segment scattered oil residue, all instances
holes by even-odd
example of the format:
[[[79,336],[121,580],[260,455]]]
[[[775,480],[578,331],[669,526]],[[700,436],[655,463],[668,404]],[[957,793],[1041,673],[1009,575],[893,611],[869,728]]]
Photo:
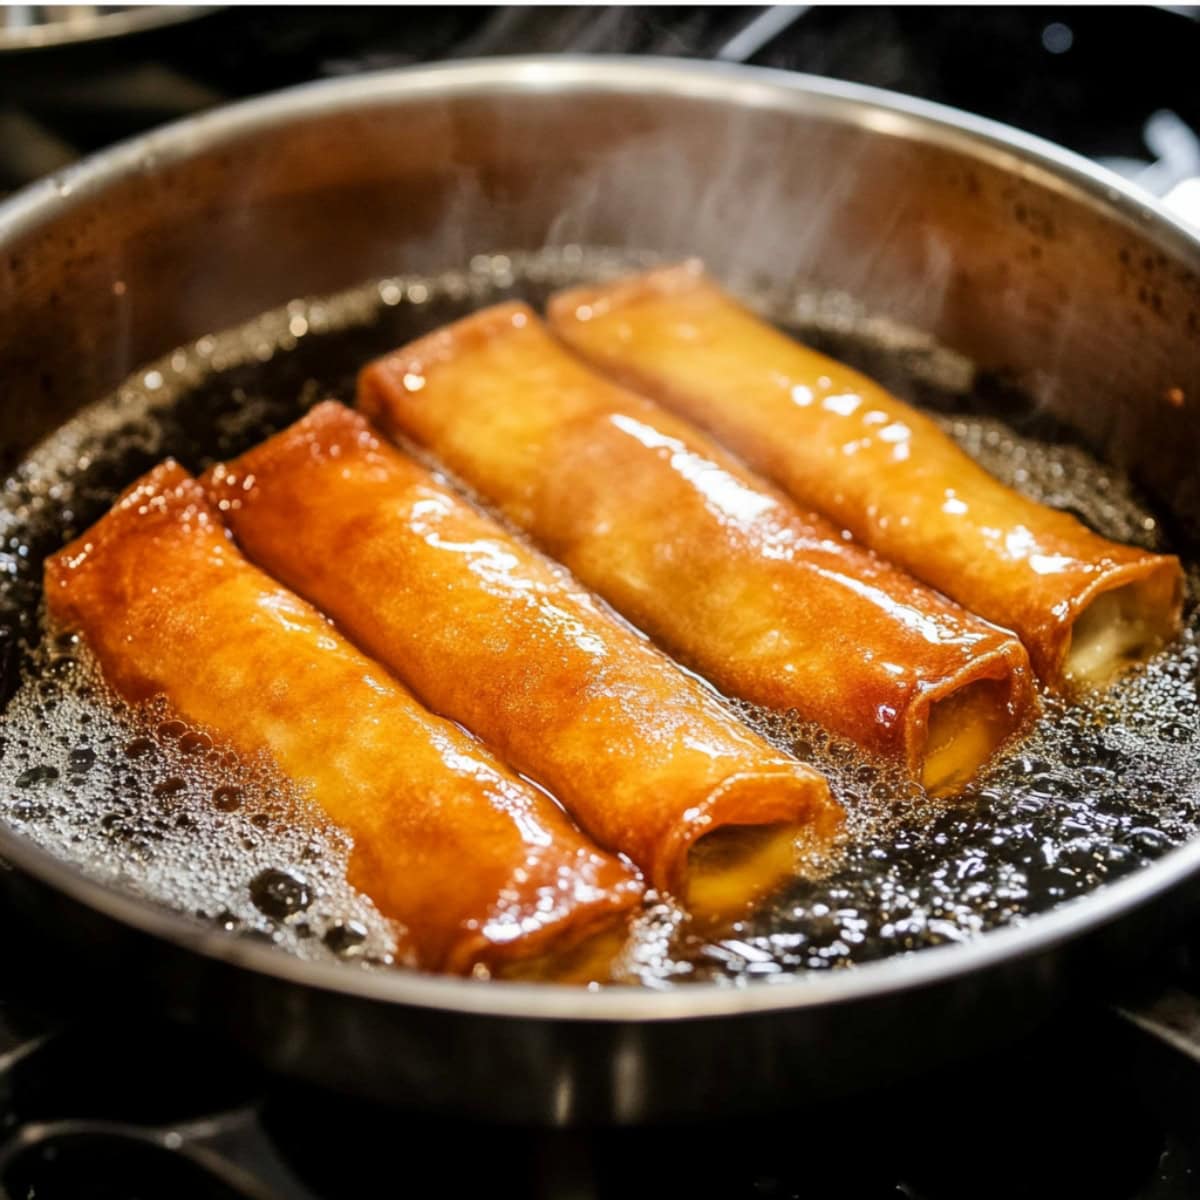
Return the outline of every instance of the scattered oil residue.
[[[354,954],[375,963],[389,962],[397,941],[391,924],[345,882],[350,843],[311,803],[296,795],[263,764],[245,764],[205,733],[176,718],[160,701],[133,709],[111,696],[86,648],[71,635],[46,637],[30,657],[25,679],[5,710],[0,778],[0,813],[8,824],[60,857],[77,864],[91,875],[239,934],[276,943],[306,958],[350,950],[343,934],[351,929]]]
[[[293,953],[386,963],[394,947],[393,929],[346,882],[347,841],[261,767],[240,764],[164,711],[135,712],[109,699],[81,647],[44,634],[39,616],[41,561],[105,511],[118,491],[168,454],[196,472],[286,426],[319,398],[353,399],[355,372],[370,358],[484,304],[518,296],[539,305],[552,289],[641,267],[651,258],[569,247],[537,254],[485,256],[442,276],[388,279],[332,298],[296,301],[233,331],[206,337],[163,358],[57,432],[19,467],[0,493],[0,634],[7,706],[0,759],[0,819],[98,878],[244,934],[267,938]],[[1194,616],[1177,644],[1095,701],[1080,705],[1049,703],[1040,724],[953,804],[930,801],[899,776],[813,726],[744,705],[733,705],[749,725],[827,771],[849,815],[850,846],[828,876],[797,885],[718,943],[692,934],[668,905],[653,906],[639,921],[618,977],[657,988],[694,978],[737,984],[856,963],[969,937],[1034,914],[1134,870],[1195,834],[1200,816],[1200,629]],[[763,292],[759,307],[816,344],[871,371],[908,398],[931,405],[948,432],[997,476],[1038,499],[1071,510],[1096,530],[1122,541],[1161,548],[1163,533],[1126,480],[1074,446],[1022,437],[988,411],[970,363],[919,334],[860,312],[844,297]]]

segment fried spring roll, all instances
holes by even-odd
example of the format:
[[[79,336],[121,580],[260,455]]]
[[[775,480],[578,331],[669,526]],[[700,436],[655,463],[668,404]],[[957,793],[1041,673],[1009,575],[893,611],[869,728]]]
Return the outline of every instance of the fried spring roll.
[[[432,709],[469,727],[512,765],[550,789],[598,843],[633,859],[653,884],[709,916],[732,914],[797,870],[796,841],[828,838],[841,816],[820,774],[772,748],[728,714],[709,692],[603,609],[568,574],[510,536],[407,456],[380,440],[358,413],[328,402],[286,431],[206,476],[206,485],[247,554],[331,615],[352,639],[399,674]]]
[[[1178,559],[1113,543],[1090,531],[1075,518],[1021,496],[987,474],[928,418],[850,368],[799,344],[733,301],[691,263],[609,285],[576,289],[555,296],[548,311],[555,332],[592,363],[705,428],[803,504],[824,512],[874,550],[980,615],[1018,633],[1038,673],[1051,687],[1102,686],[1125,666],[1157,650],[1178,629],[1183,577]]]
[[[875,752],[902,759],[931,792],[945,793],[959,787],[1032,711],[1034,695],[1027,655],[1016,638],[970,614],[840,535],[825,519],[803,512],[736,462],[700,432],[641,398],[595,375],[554,340],[528,306],[510,302],[467,318],[369,365],[360,376],[359,405],[386,431],[428,448],[585,582],[682,660],[729,693],[780,710],[792,709]]]
[[[238,552],[197,482],[175,463],[166,463],[137,482],[93,528],[47,562],[46,595],[52,619],[82,633],[114,689],[134,703],[161,694],[183,718],[205,727],[250,760],[264,754],[353,838],[350,879],[387,916],[403,924],[420,966],[456,972],[528,959],[605,931],[639,900],[641,885],[624,863],[593,846],[550,799],[507,769],[456,726],[429,713],[389,675],[346,642],[318,612],[254,567]]]

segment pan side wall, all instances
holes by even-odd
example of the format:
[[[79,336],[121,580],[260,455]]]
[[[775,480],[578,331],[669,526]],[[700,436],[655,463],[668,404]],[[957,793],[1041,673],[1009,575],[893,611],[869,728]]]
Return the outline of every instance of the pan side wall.
[[[39,1010],[61,1002],[64,1018],[79,1017],[79,986],[102,979],[89,993],[88,1019],[97,1028],[106,1013],[118,1014],[125,1026],[169,1016],[213,1028],[276,1071],[406,1110],[529,1126],[627,1125],[811,1109],[827,1113],[830,1103],[1017,1042],[1076,996],[1134,992],[1196,896],[1180,891],[1078,941],[1027,956],[1017,955],[968,976],[837,1005],[667,1022],[597,1022],[488,1016],[375,1001],[246,971],[134,932],[0,862],[0,902],[21,933],[8,947],[10,962],[31,945],[60,945],[61,956],[45,960],[32,981]]]
[[[105,393],[136,367],[169,349],[301,295],[326,293],[377,275],[461,265],[476,253],[576,243],[650,248],[667,257],[699,254],[733,287],[788,287],[796,281],[846,294],[870,311],[922,329],[1018,385],[1109,459],[1124,467],[1187,527],[1200,515],[1200,420],[1200,251],[1052,178],[1044,171],[964,135],[947,138],[909,118],[775,88],[746,93],[644,70],[639,91],[581,69],[551,85],[451,87],[375,95],[359,104],[307,103],[254,118],[217,116],[198,132],[155,135],[145,153],[127,154],[106,179],[67,180],[32,213],[0,225],[0,445],[9,463],[81,404]]]

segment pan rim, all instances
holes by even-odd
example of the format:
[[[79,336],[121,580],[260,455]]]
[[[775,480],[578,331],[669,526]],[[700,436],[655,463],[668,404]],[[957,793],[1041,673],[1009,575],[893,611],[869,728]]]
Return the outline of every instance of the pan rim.
[[[0,203],[0,245],[41,222],[48,206],[55,212],[83,202],[109,182],[128,173],[144,173],[278,124],[397,100],[490,94],[626,93],[737,101],[747,107],[800,111],[901,139],[920,140],[966,152],[967,156],[999,163],[1052,190],[1069,193],[1134,226],[1141,235],[1162,234],[1175,252],[1200,261],[1200,232],[1135,184],[1076,153],[1047,140],[984,117],[881,88],[780,69],[652,56],[530,55],[472,59],[383,70],[346,78],[309,82],[224,105],[161,126],[98,151],[15,192]]]
[[[32,57],[38,52],[101,42],[167,28],[219,10],[222,4],[181,4],[175,5],[145,4],[114,11],[92,14],[80,20],[67,20],[13,29],[0,27],[0,55],[8,56],[20,54]]]
[[[118,144],[26,188],[0,204],[0,246],[15,240],[66,206],[83,204],[125,175],[172,163],[260,130],[344,109],[441,96],[481,94],[665,94],[806,113],[889,136],[932,142],[999,165],[1120,219],[1175,257],[1200,265],[1200,236],[1134,185],[1064,148],[993,121],[885,90],[774,69],[649,57],[522,56],[427,65],[302,85],[209,111]],[[503,1018],[605,1023],[712,1018],[814,1008],[931,986],[1017,958],[1035,955],[1101,927],[1164,894],[1200,870],[1200,837],[1131,875],[1016,924],[959,943],[930,948],[841,971],[807,971],[735,988],[715,983],[688,983],[667,991],[619,987],[591,990],[559,985],[457,979],[406,971],[368,972],[338,963],[309,962],[270,946],[253,944],[95,879],[0,822],[0,858],[92,910],[185,950],[286,982],[385,1003]]]

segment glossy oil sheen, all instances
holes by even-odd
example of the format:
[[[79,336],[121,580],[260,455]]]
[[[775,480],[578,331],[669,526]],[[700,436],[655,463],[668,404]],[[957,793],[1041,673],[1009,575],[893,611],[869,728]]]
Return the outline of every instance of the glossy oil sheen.
[[[619,283],[615,288],[579,288],[554,297],[549,318],[557,333],[589,360],[708,430],[800,502],[826,513],[871,548],[973,611],[1019,634],[1042,681],[1059,688],[1067,682],[1072,626],[1100,594],[1120,587],[1141,619],[1149,650],[1159,647],[1176,631],[1182,579],[1178,561],[1100,538],[1070,515],[1040,506],[994,483],[929,420],[847,366],[799,344],[736,304],[692,262]]]
[[[655,887],[679,896],[691,888],[689,854],[694,844],[728,826],[791,826],[823,845],[839,827],[841,814],[812,768],[779,753],[722,709],[713,696],[624,623],[613,618],[576,580],[518,540],[373,431],[361,414],[332,401],[236,460],[205,474],[205,486],[245,553],[329,615],[355,642],[409,685],[428,707],[475,732],[507,762],[551,791],[599,845],[626,855]],[[756,890],[774,886],[777,874]]]
[[[191,747],[249,762],[265,760],[354,840],[347,878],[396,923],[400,961],[455,973],[538,954],[551,942],[588,931],[636,905],[641,893],[627,867],[587,842],[545,794],[517,779],[458,727],[429,713],[406,690],[332,628],[325,617],[245,559],[194,477],[170,460],[140,478],[101,520],[46,563],[46,612],[56,628],[77,632],[114,690],[133,703],[161,695],[172,712],[204,729],[181,734]],[[266,915],[286,918],[308,904],[312,890],[285,872],[266,872],[250,878],[251,899]],[[160,798],[183,788],[187,780],[173,777],[152,789]],[[305,897],[304,905],[280,903],[286,895]]]
[[[360,375],[358,404],[386,433],[422,446],[642,629],[726,693],[777,710],[794,710],[872,751],[902,761],[921,779],[931,709],[973,682],[990,680],[996,743],[1030,717],[1034,699],[1028,658],[1013,635],[985,623],[844,538],[840,528],[796,506],[743,467],[700,431],[590,370],[557,342],[528,305],[492,306],[372,364]]]
[[[737,982],[859,962],[971,936],[1078,896],[1151,860],[1195,833],[1200,773],[1200,707],[1196,698],[1197,630],[1191,619],[1176,647],[1118,685],[1104,701],[1075,707],[1052,705],[1039,728],[952,807],[929,803],[901,780],[809,726],[746,708],[745,718],[770,739],[828,768],[851,819],[854,846],[825,879],[799,885],[732,935],[717,941],[690,935],[666,909],[650,910],[627,957],[623,977],[662,985],[695,977]],[[169,452],[195,471],[239,453],[329,395],[350,399],[355,371],[367,359],[489,302],[520,295],[536,304],[552,289],[643,264],[570,249],[527,259],[497,255],[445,276],[392,279],[328,301],[298,302],[226,335],[205,338],[168,356],[73,422],[19,468],[4,490],[3,615],[9,630],[37,642],[40,559],[101,514],[122,487]],[[54,707],[37,700],[53,677],[42,672],[18,700],[1,764],[4,820],[92,871],[174,904],[203,892],[205,914],[226,903],[242,926],[300,943],[254,905],[249,882],[265,869],[295,869],[295,853],[269,829],[244,865],[214,854],[202,888],[168,887],[155,839],[100,832],[117,796],[137,828],[161,818],[165,800],[152,787],[176,772],[167,762],[150,775],[120,772],[107,746],[82,734],[84,715],[108,719],[73,687],[67,668]],[[969,362],[885,323],[858,325],[821,297],[774,295],[773,314],[816,344],[880,376],[894,391],[932,407],[940,423],[983,464],[1029,495],[1072,510],[1104,535],[1150,548],[1169,548],[1156,522],[1122,479],[1071,445],[1013,431],[1047,432],[1015,397],[993,392],[975,380]],[[308,871],[318,933],[359,918],[332,856]],[[240,826],[246,806],[227,813],[216,804],[204,827]],[[98,756],[77,783],[69,776],[70,755],[91,749]],[[181,861],[200,869],[204,845],[191,843]],[[18,685],[21,655],[13,655],[11,681]],[[58,724],[65,702],[73,718]]]

